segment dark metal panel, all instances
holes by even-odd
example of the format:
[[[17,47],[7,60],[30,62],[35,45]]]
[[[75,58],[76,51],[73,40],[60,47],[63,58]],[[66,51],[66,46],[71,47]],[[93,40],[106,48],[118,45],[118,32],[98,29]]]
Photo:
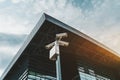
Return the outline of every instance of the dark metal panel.
[[[91,42],[91,43],[100,47],[104,50],[106,50],[111,54],[117,58],[120,58],[120,55],[116,52],[112,50],[104,45],[100,43],[94,39],[86,35],[78,30],[77,30],[70,26],[52,17],[46,14],[45,15],[46,19],[52,23],[57,25],[62,28],[63,28],[77,35],[78,36],[83,38],[89,42]]]

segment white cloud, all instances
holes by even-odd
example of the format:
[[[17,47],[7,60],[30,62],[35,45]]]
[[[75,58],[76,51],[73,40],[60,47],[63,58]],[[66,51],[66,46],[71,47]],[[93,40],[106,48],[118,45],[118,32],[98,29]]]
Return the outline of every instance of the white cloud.
[[[0,45],[0,65],[2,65],[2,63],[6,63],[7,62],[8,58],[9,60],[12,59],[12,58],[16,53],[19,49],[20,47],[20,45],[15,46],[5,45]],[[6,62],[2,62],[3,60],[6,61]]]
[[[52,0],[53,1],[49,0],[40,0],[42,1],[37,0],[35,4],[34,2],[33,9],[34,10],[33,13],[36,14],[37,14],[41,12],[42,11],[47,13],[62,21],[67,23],[71,25],[73,25],[75,22],[76,21],[79,19],[79,22],[81,18],[84,18],[84,15],[82,13],[80,8],[78,7],[73,6],[72,3],[71,3],[66,0],[56,0],[58,1]]]
[[[17,34],[28,34],[29,33],[31,29],[29,26],[30,29],[28,29],[27,24],[28,26],[28,22],[26,21],[21,21],[17,18],[9,15],[0,15],[0,32],[4,33]]]
[[[0,0],[0,2],[3,2],[7,0],[5,0]]]
[[[1,76],[4,70],[0,68],[0,74]]]
[[[0,54],[1,56],[4,55],[9,55],[7,54],[11,55],[15,55],[18,50],[20,47],[20,45],[14,46],[6,45],[8,46],[4,45],[6,46],[3,45],[1,46],[0,47]],[[5,54],[2,54],[3,53]],[[4,56],[4,57],[5,57],[6,56]]]
[[[14,3],[19,3],[21,1],[19,0],[10,0]]]
[[[17,4],[15,3],[19,3],[24,1],[26,0],[11,0],[11,2]]]

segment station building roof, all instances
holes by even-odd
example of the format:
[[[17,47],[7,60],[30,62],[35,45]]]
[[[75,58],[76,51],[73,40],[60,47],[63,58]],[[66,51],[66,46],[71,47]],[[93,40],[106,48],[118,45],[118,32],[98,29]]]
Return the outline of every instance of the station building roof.
[[[96,65],[101,66],[99,65],[105,66],[112,69],[116,69],[116,70],[120,71],[120,55],[115,52],[102,44],[95,40],[83,33],[64,23],[46,14],[43,14],[40,18],[39,22],[37,24],[32,31],[28,36],[22,47],[19,50],[16,55],[13,59],[12,61],[4,72],[1,78],[1,80],[5,78],[4,77],[8,75],[8,73],[13,73],[11,72],[10,72],[12,68],[15,64],[19,63],[19,61],[20,57],[26,54],[27,54],[31,53],[34,54],[34,51],[33,53],[29,51],[31,49],[35,51],[36,54],[38,49],[39,52],[39,50],[46,53],[45,45],[50,43],[54,41],[55,39],[55,34],[65,32],[69,33],[68,34],[68,38],[62,39],[70,43],[70,45],[68,47],[61,49],[68,53],[72,53],[76,55],[77,57],[75,58],[82,58],[80,59],[84,60],[88,62],[91,62]],[[47,51],[48,53],[48,50]],[[27,53],[26,52],[27,50]]]

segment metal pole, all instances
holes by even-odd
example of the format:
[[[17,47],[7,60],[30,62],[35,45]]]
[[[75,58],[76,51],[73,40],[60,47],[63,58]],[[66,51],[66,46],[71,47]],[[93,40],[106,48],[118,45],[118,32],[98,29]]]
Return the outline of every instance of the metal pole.
[[[57,79],[58,80],[62,80],[61,72],[61,68],[60,59],[60,53],[57,57],[56,62],[56,71],[57,77],[56,75]]]
[[[59,44],[57,40],[56,39],[55,46],[56,44],[56,49],[58,52],[57,51],[58,54],[56,58],[56,76],[57,74],[56,78],[57,76],[57,80],[62,80],[61,72],[61,68],[60,57],[60,53]]]
[[[56,41],[51,43],[47,45],[46,46],[47,49],[53,48],[50,50],[50,59],[52,60],[56,60],[56,74],[57,80],[62,80],[61,68],[60,57],[59,45],[63,46],[67,46],[70,44],[68,42],[62,41],[60,40],[64,37],[67,37],[67,33],[58,33],[60,34],[56,34],[56,39],[55,37]],[[56,55],[57,55],[57,56],[56,57]]]

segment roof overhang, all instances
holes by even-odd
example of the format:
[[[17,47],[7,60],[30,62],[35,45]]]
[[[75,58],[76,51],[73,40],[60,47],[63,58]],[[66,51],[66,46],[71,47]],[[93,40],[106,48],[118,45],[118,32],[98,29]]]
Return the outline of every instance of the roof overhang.
[[[106,47],[102,44],[93,39],[77,30],[73,28],[68,25],[64,24],[63,22],[59,21],[56,19],[46,14],[42,14],[42,16],[41,16],[39,21],[35,27],[32,31],[27,38],[27,39],[22,46],[16,55],[13,59],[13,61],[12,61],[4,72],[1,78],[2,80],[7,75],[10,70],[20,57],[22,55],[26,53],[22,53],[27,49],[27,47],[31,42],[32,44],[32,41],[38,33],[39,30],[41,30],[40,34],[44,34],[45,35],[40,37],[46,37],[46,39],[49,35],[50,36],[50,40],[49,38],[48,41],[44,44],[48,44],[48,43],[53,41],[55,39],[53,39],[55,34],[53,33],[63,32],[67,32],[69,36],[66,40],[67,41],[70,43],[70,46],[64,49],[69,53],[74,53],[79,57],[77,58],[82,57],[84,57],[84,60],[87,59],[90,61],[94,62],[96,64],[100,64],[105,66],[108,67],[119,69],[120,65],[120,55],[115,52],[112,50]],[[45,32],[48,32],[52,28],[54,28],[54,26],[58,31],[59,32],[47,33]],[[34,41],[35,45],[36,44],[38,43]],[[37,40],[43,39],[41,38]],[[61,29],[57,29],[57,28],[59,28]]]

